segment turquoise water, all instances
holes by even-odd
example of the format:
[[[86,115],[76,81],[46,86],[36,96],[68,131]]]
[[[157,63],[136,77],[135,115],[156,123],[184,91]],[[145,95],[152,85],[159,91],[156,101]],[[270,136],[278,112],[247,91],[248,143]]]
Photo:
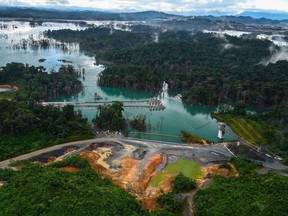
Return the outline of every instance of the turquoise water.
[[[1,30],[0,37],[0,66],[3,66],[10,62],[21,62],[37,66],[42,66],[46,67],[47,71],[56,70],[63,64],[57,60],[62,59],[70,61],[77,68],[85,68],[85,76],[81,78],[84,88],[82,92],[70,98],[60,98],[56,101],[71,101],[88,102],[94,101],[95,92],[105,100],[124,100],[145,99],[153,97],[158,97],[159,93],[154,94],[138,91],[132,91],[124,89],[104,87],[98,87],[97,82],[98,76],[104,68],[104,66],[96,66],[94,57],[88,56],[83,52],[79,50],[79,44],[64,44],[67,49],[62,50],[56,45],[60,42],[55,41],[51,41],[51,46],[47,49],[39,49],[26,48],[26,50],[20,49],[13,49],[14,45],[20,43],[23,38],[27,40],[33,38],[34,40],[45,39],[42,32],[49,29],[62,29],[60,28],[81,29],[85,28],[69,23],[45,23],[41,26],[30,26],[28,22],[0,22],[0,25],[8,25],[8,29]],[[131,118],[137,115],[142,114],[146,115],[147,120],[151,126],[149,133],[164,134],[171,136],[179,136],[181,130],[186,130],[196,134],[214,142],[218,141],[217,134],[218,130],[216,121],[210,117],[210,113],[216,108],[209,106],[192,106],[184,103],[180,100],[175,99],[169,95],[169,86],[168,89],[168,95],[161,100],[166,109],[162,111],[152,111],[143,108],[139,109],[125,108],[124,113],[126,118]],[[181,141],[177,138],[152,135],[135,135],[129,135],[140,138],[179,142]],[[85,117],[92,121],[98,110],[90,108],[81,108],[80,110]],[[38,60],[42,58],[47,60],[41,63]],[[233,139],[227,135],[226,140]],[[17,25],[17,29],[12,27]]]

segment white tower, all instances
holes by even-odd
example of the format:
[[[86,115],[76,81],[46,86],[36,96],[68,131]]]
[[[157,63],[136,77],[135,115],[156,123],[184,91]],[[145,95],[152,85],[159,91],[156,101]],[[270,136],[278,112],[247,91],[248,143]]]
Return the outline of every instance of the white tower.
[[[224,139],[225,131],[225,127],[227,126],[223,123],[219,123],[218,126],[219,129],[218,134],[218,138],[220,139]]]

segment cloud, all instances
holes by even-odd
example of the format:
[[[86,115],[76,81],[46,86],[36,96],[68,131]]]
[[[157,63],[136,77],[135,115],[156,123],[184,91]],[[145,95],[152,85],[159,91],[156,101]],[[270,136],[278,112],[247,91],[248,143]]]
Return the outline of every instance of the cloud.
[[[14,6],[37,6],[54,5],[65,5],[69,6],[70,4],[70,0],[29,0],[0,0],[1,5],[2,4],[6,4]]]
[[[276,48],[275,45],[272,45],[269,49],[271,53],[271,57],[262,61],[261,64],[265,65],[266,66],[270,63],[277,63],[275,62],[282,60],[286,60],[287,62],[288,58],[288,47],[284,46],[283,47],[279,47],[279,49]]]
[[[2,4],[5,4],[15,6],[20,5],[21,6],[30,5],[27,1],[25,2],[26,1],[16,0],[1,0],[3,1],[0,0],[1,5]]]
[[[228,49],[234,48],[238,48],[238,46],[236,46],[233,44],[229,43],[228,38],[227,40],[226,34],[220,33],[215,33],[214,36],[222,39],[224,43],[222,45],[223,49],[220,51],[222,52]]]
[[[51,5],[57,4],[58,5],[62,5],[60,4],[64,5],[66,4],[69,5],[70,3],[70,1],[68,0],[46,0],[46,2],[45,0],[46,4]]]
[[[139,10],[156,10],[170,12],[177,12],[200,11],[204,12],[215,11],[223,12],[224,11],[232,13],[237,13],[244,10],[271,10],[278,11],[280,10],[288,12],[288,1],[286,0],[219,0],[162,0],[158,1],[152,0],[111,0],[107,1],[99,0],[0,0],[0,3],[8,4],[13,5],[27,5],[36,6],[55,5],[72,6],[94,8],[102,9],[121,10],[128,10],[132,9]]]
[[[286,0],[249,0],[247,1],[242,1],[244,2],[239,5],[244,9],[248,9],[263,10],[285,11],[288,12],[288,1]]]

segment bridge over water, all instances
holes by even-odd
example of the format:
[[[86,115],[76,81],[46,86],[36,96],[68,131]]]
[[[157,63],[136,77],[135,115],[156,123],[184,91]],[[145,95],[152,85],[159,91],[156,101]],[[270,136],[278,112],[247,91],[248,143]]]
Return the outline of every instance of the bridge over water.
[[[163,110],[166,108],[165,107],[161,102],[161,101],[155,98],[149,98],[151,99],[139,100],[130,100],[118,101],[123,103],[123,107],[128,108],[146,108],[152,110]],[[97,108],[100,106],[108,104],[111,104],[117,101],[96,101],[94,102],[39,102],[40,105],[44,106],[48,106],[63,107],[67,105],[72,105],[76,107],[91,108]]]

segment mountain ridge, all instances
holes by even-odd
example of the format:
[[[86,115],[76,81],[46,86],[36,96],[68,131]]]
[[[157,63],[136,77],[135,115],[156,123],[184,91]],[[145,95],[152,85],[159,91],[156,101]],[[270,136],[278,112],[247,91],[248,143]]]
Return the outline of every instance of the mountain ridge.
[[[285,20],[276,20],[265,18],[254,18],[250,16],[246,16],[239,14],[240,16],[233,15],[219,16],[205,15],[207,16],[187,16],[171,14],[163,12],[151,10],[150,11],[128,12],[121,12],[103,11],[90,9],[80,10],[70,10],[63,8],[58,9],[54,8],[45,8],[23,7],[9,7],[0,5],[0,17],[5,18],[10,18],[49,19],[55,19],[78,20],[100,20],[135,21],[146,21],[169,20],[179,20],[192,19],[196,17],[216,22],[218,21],[227,22],[233,22],[245,24],[262,25],[281,25],[288,22],[288,18]]]

